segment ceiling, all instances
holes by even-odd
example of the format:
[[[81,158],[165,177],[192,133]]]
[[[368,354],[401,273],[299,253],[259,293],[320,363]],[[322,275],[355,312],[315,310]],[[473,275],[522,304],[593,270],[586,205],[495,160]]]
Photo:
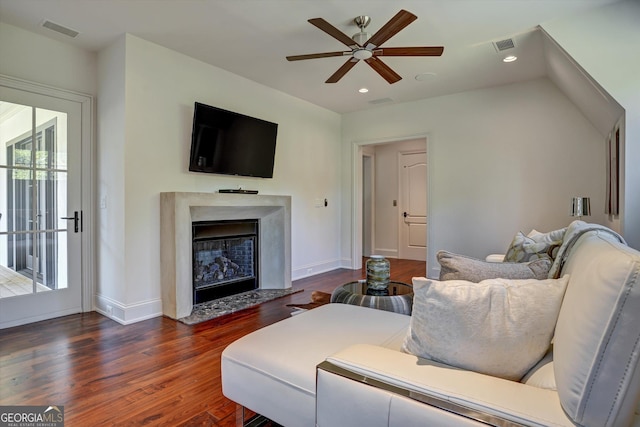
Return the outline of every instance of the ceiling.
[[[542,38],[536,28],[540,23],[578,14],[587,9],[613,3],[617,0],[258,0],[0,0],[0,21],[95,52],[113,43],[122,34],[129,33],[336,112],[342,113],[371,108],[377,105],[410,101],[535,78],[546,74]],[[412,46],[445,46],[442,57],[386,57],[384,62],[404,78],[391,86],[362,61],[335,84],[324,83],[346,60],[343,56],[292,62],[284,58],[291,55],[348,50],[343,44],[306,21],[311,18],[323,18],[350,37],[359,31],[353,20],[356,16],[367,15],[372,18],[366,32],[372,35],[402,8],[418,16],[417,20],[384,43],[383,47]],[[80,33],[72,39],[41,26],[45,19]],[[514,39],[515,48],[499,53],[492,43],[507,38]],[[515,54],[519,59],[511,63],[501,62],[505,54]],[[364,94],[357,92],[363,86],[370,91]]]

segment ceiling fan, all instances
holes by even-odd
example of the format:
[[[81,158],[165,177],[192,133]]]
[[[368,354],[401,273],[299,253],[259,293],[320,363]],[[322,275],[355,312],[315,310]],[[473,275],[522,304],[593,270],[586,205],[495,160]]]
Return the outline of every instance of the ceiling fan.
[[[359,16],[354,19],[355,24],[360,28],[360,32],[356,34],[351,38],[322,18],[309,19],[308,22],[348,46],[352,50],[301,55],[287,56],[287,61],[294,61],[339,56],[350,56],[346,63],[339,68],[325,83],[337,83],[358,61],[363,60],[391,85],[403,78],[381,60],[381,56],[441,56],[444,50],[443,46],[413,47],[402,47],[382,48],[381,45],[415,20],[417,16],[405,10],[401,10],[371,37],[364,30],[371,21],[369,16]]]

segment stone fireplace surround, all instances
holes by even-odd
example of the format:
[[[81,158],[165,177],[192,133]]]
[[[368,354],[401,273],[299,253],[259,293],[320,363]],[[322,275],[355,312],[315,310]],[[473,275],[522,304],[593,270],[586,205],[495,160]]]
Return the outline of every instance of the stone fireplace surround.
[[[190,316],[193,306],[192,269],[192,222],[217,220],[258,219],[260,223],[258,239],[259,243],[259,289],[285,289],[291,287],[291,196],[182,192],[162,192],[160,196],[161,237],[160,241],[162,302],[163,314],[174,319]]]

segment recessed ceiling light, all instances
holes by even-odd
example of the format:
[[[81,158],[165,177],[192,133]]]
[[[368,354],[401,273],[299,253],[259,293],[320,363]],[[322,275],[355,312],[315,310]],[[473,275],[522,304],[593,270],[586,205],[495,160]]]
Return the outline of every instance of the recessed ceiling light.
[[[367,93],[369,91],[368,88],[364,87],[362,89],[361,87],[358,91],[361,93]]]
[[[513,62],[517,60],[517,57],[513,55],[508,55],[510,56],[506,56],[503,60],[503,62],[510,63],[508,62]]]
[[[426,73],[421,73],[416,75],[415,78],[418,81],[424,81],[436,76],[437,74],[433,72],[424,72]]]

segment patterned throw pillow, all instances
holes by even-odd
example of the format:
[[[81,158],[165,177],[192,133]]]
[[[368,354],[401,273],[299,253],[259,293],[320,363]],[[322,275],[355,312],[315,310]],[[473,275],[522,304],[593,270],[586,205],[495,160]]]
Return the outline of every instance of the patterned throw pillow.
[[[504,259],[505,262],[529,262],[538,259],[547,259],[554,260],[561,245],[566,228],[545,233],[541,233],[533,229],[526,237],[522,232],[518,232],[515,236],[508,249]]]

